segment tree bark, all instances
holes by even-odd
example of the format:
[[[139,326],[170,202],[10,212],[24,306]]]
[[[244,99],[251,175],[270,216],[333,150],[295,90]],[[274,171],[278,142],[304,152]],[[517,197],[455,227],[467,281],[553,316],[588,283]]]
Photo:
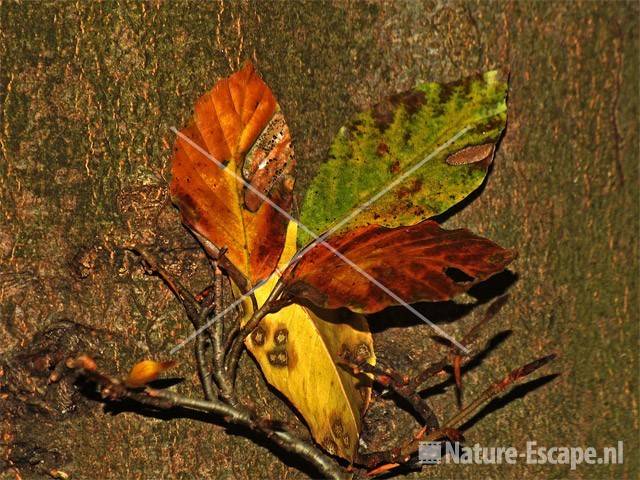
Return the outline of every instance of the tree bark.
[[[250,58],[278,97],[291,129],[299,167],[296,191],[300,201],[340,125],[354,112],[420,80],[449,81],[480,70],[506,66],[510,69],[509,120],[490,178],[481,195],[446,221],[448,226],[465,226],[521,253],[512,274],[493,283],[491,289],[508,288],[513,298],[500,315],[498,329],[515,332],[471,371],[467,384],[470,395],[517,365],[555,350],[561,355],[558,378],[493,412],[466,433],[472,444],[524,446],[529,439],[544,445],[614,446],[623,439],[626,453],[638,451],[638,33],[639,8],[637,2],[411,2],[395,3],[333,2],[103,2],[0,2],[0,156],[0,396],[3,478],[42,476],[56,468],[78,478],[304,478],[311,474],[280,453],[213,425],[186,419],[167,421],[133,413],[109,414],[68,385],[45,382],[56,359],[79,349],[95,355],[110,372],[124,371],[141,357],[165,358],[169,349],[190,332],[182,310],[157,278],[150,277],[118,246],[135,243],[154,244],[173,273],[188,279],[193,291],[206,287],[207,267],[194,239],[186,232],[168,198],[169,160],[174,137],[169,128],[186,124],[198,96]],[[401,368],[426,362],[433,354],[427,325],[379,316],[372,319],[379,356]],[[433,467],[434,474],[458,478],[568,476],[567,467],[519,464],[514,465]],[[240,390],[263,409],[285,414],[248,358],[243,359]],[[579,467],[578,476],[594,478],[636,477],[639,455],[627,454],[623,465]],[[190,350],[184,348],[178,356],[183,394],[197,391]],[[451,333],[462,332],[466,320],[443,326]],[[452,402],[438,405],[439,414],[456,408]]]

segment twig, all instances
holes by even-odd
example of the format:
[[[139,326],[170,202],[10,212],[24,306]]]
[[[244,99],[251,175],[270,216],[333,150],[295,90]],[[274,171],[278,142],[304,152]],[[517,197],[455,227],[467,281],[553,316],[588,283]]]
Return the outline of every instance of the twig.
[[[254,309],[252,316],[240,329],[238,334],[234,339],[229,350],[227,357],[227,369],[232,382],[235,382],[235,378],[239,359],[243,350],[245,340],[259,324],[264,317],[268,314],[276,312],[281,307],[279,295],[283,292],[284,284],[278,281],[261,307]]]
[[[221,417],[230,424],[240,425],[260,433],[267,439],[272,441],[286,451],[300,456],[316,468],[324,478],[337,479],[346,479],[350,477],[338,464],[315,447],[286,430],[282,429],[282,424],[273,420],[255,415],[252,411],[245,407],[232,406],[216,399],[208,400],[199,400],[181,396],[171,392],[148,388],[142,391],[127,388],[122,381],[103,374],[98,371],[93,360],[85,356],[67,360],[67,366],[73,369],[80,375],[97,384],[103,398],[110,401],[119,401],[123,399],[128,399],[159,410],[167,410],[175,407],[214,414]]]
[[[489,402],[512,385],[556,358],[555,353],[536,360],[513,370],[502,379],[493,383],[471,402],[443,424],[443,426],[425,435],[426,431],[422,430],[410,441],[406,443],[401,447],[386,451],[359,455],[356,462],[369,468],[378,465],[383,465],[370,471],[368,476],[373,476],[387,472],[407,462],[418,450],[420,442],[436,441],[443,438],[449,438],[456,441],[462,437],[458,428],[476,411],[484,404]]]
[[[379,365],[375,366],[370,364],[365,360],[354,359],[343,358],[346,361],[342,363],[347,366],[356,374],[362,372],[372,374],[375,382],[390,389],[410,404],[413,409],[420,417],[424,426],[431,430],[439,428],[438,419],[426,400],[420,397],[416,391],[409,383],[409,378],[401,375],[388,367],[384,368]],[[358,363],[352,363],[354,360]]]
[[[190,319],[197,318],[199,311],[199,307],[197,302],[194,297],[182,283],[161,266],[159,262],[155,256],[148,252],[147,248],[140,246],[128,246],[127,249],[139,255],[153,272],[157,273],[176,295],[181,301]]]
[[[462,353],[455,344],[451,343],[449,351],[439,360],[431,364],[423,371],[409,381],[410,389],[417,390],[422,385],[435,375],[444,370],[451,362],[451,356],[456,364],[454,366],[454,373],[458,387],[460,388],[460,369],[462,364],[459,360],[463,357],[467,357],[472,353],[480,331],[491,319],[495,317],[506,303],[510,295],[503,295],[491,303],[480,321],[473,326],[464,336],[459,343],[468,349],[469,353]]]
[[[209,240],[195,231],[190,229],[189,229],[201,244],[206,254],[213,260],[218,262],[219,266],[225,270],[233,281],[242,292],[245,293],[251,290],[252,286],[250,280],[225,256],[226,248],[219,248]]]
[[[493,383],[471,402],[450,419],[445,422],[443,428],[455,428],[463,423],[473,413],[481,406],[496,397],[508,387],[532,373],[556,358],[556,354],[551,354],[535,360],[521,367],[514,369],[510,373],[500,380]],[[439,431],[435,431],[425,437],[425,441],[438,440]]]
[[[527,376],[556,358],[555,353],[547,356],[537,359],[523,366],[513,370],[503,378],[493,383],[472,401],[444,423],[441,428],[430,433],[423,437],[416,439],[405,446],[402,453],[406,456],[410,456],[416,453],[418,449],[420,441],[430,442],[438,440],[442,438],[448,438],[451,431],[455,431],[476,411],[483,405],[491,401],[510,386]]]
[[[203,302],[204,308],[201,308],[196,299],[186,287],[163,267],[155,256],[150,253],[146,248],[140,246],[126,247],[132,251],[140,255],[143,260],[153,272],[157,273],[173,292],[182,304],[194,328],[197,330],[203,325],[208,315],[213,308],[213,296],[214,292],[209,292]],[[205,397],[209,400],[213,399],[215,395],[212,384],[205,355],[206,345],[206,336],[200,335],[196,338],[195,347],[195,355],[197,368],[199,376],[203,389]]]
[[[205,357],[206,345],[206,336],[201,334],[197,336],[195,350],[197,367],[206,400],[212,400],[216,397],[214,391],[210,373],[208,371],[208,365]],[[214,306],[212,303],[201,310],[196,321],[192,322],[196,331],[203,325]],[[205,299],[205,305],[208,299]]]
[[[212,340],[213,360],[213,374],[223,399],[232,405],[237,404],[232,381],[228,373],[225,363],[225,351],[223,342],[224,330],[224,323],[222,318],[218,318],[212,326],[210,331]],[[214,292],[215,296],[214,305],[214,313],[215,317],[219,317],[224,308],[223,302],[222,273],[218,267],[217,262],[214,262]]]

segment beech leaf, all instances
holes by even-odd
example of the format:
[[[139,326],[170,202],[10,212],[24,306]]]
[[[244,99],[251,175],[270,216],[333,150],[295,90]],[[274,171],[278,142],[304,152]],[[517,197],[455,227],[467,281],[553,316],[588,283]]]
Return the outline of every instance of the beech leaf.
[[[390,228],[375,225],[359,227],[344,234],[331,237],[328,241],[330,245],[383,285],[409,304],[424,301],[444,301],[466,291],[479,282],[503,270],[517,256],[514,251],[503,248],[487,239],[477,236],[465,229],[445,230],[433,221],[427,220],[413,226]],[[298,263],[285,272],[285,280],[289,292],[325,308],[347,307],[355,312],[370,313],[379,311],[398,302],[323,245],[319,244],[309,250]]]
[[[374,224],[389,227],[414,224],[445,211],[462,200],[481,185],[492,161],[496,144],[506,124],[506,102],[507,84],[497,70],[447,84],[421,83],[412,90],[391,96],[369,110],[358,114],[337,133],[329,152],[329,160],[323,164],[307,190],[299,220],[317,234],[323,233],[402,174],[421,165],[399,184],[339,229],[339,233],[361,226]],[[300,230],[298,243],[301,247],[312,238],[309,234]]]
[[[200,238],[204,238],[214,246],[214,251],[206,241],[202,244],[216,257],[220,248],[227,247],[226,257],[253,283],[266,278],[272,273],[283,248],[288,220],[270,204],[262,200],[255,190],[266,196],[285,211],[290,211],[294,181],[293,173],[295,164],[289,129],[270,89],[258,75],[251,64],[247,63],[242,70],[220,81],[196,102],[195,113],[189,125],[180,132],[187,140],[179,135],[176,141],[172,163],[171,197],[181,212],[183,222]],[[242,177],[256,189],[250,190],[225,169]],[[206,153],[227,167],[221,168],[208,158]]]
[[[370,398],[370,379],[363,375],[358,377],[336,364],[342,360],[341,355],[368,359],[371,364],[375,363],[372,337],[364,317],[346,310],[334,311],[311,309],[298,304],[292,304],[273,314],[267,315],[244,343],[260,366],[267,381],[288,398],[305,420],[315,440],[330,453],[352,461],[357,450],[362,418]],[[287,243],[278,267],[284,268],[295,253],[296,246],[297,224],[290,222]],[[264,302],[278,280],[275,274],[270,280],[256,290],[255,294],[260,306]],[[250,301],[245,306],[250,316]]]

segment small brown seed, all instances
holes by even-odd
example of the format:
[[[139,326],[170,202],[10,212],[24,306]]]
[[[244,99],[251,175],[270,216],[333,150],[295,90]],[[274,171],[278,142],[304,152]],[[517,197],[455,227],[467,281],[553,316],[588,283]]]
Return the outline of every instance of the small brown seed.
[[[488,144],[470,146],[452,154],[446,159],[446,163],[450,165],[462,165],[482,162],[491,158],[494,150],[494,145],[490,143]]]

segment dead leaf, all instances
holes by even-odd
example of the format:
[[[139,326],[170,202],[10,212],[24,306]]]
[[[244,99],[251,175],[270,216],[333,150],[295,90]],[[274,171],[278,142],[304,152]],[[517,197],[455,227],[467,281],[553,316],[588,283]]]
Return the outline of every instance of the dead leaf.
[[[286,396],[300,413],[308,425],[315,440],[329,452],[351,461],[357,451],[362,419],[370,397],[370,379],[365,376],[355,377],[345,369],[337,365],[341,355],[355,355],[375,363],[372,337],[364,317],[347,311],[315,311],[295,303],[273,314],[266,316],[246,341],[246,345],[260,366],[268,382]],[[284,268],[295,252],[297,225],[292,222],[289,227],[286,246],[278,267]],[[275,275],[255,292],[259,305],[265,301],[277,280]]]
[[[179,136],[176,141],[172,163],[172,181],[170,187],[172,198],[181,211],[183,222],[193,231],[213,244],[218,250],[226,246],[228,259],[253,283],[268,277],[277,263],[284,244],[288,219],[266,202],[255,191],[267,196],[278,206],[288,212],[291,206],[295,163],[289,130],[282,113],[271,91],[255,71],[251,63],[247,63],[242,70],[219,82],[196,102],[194,118],[181,132],[189,141]],[[240,175],[253,186],[254,190],[249,189],[232,174]],[[226,166],[223,170],[207,154]],[[214,257],[217,252],[204,243]]]
[[[359,267],[409,304],[424,301],[442,301],[450,299],[505,268],[516,256],[515,252],[501,247],[489,240],[475,235],[464,229],[444,230],[436,222],[427,220],[409,227],[386,228],[374,225],[357,228],[342,235],[331,237],[327,242]],[[285,277],[289,292],[324,308],[347,307],[355,312],[370,313],[379,311],[398,302],[320,243],[306,253],[295,267],[288,270]]]

